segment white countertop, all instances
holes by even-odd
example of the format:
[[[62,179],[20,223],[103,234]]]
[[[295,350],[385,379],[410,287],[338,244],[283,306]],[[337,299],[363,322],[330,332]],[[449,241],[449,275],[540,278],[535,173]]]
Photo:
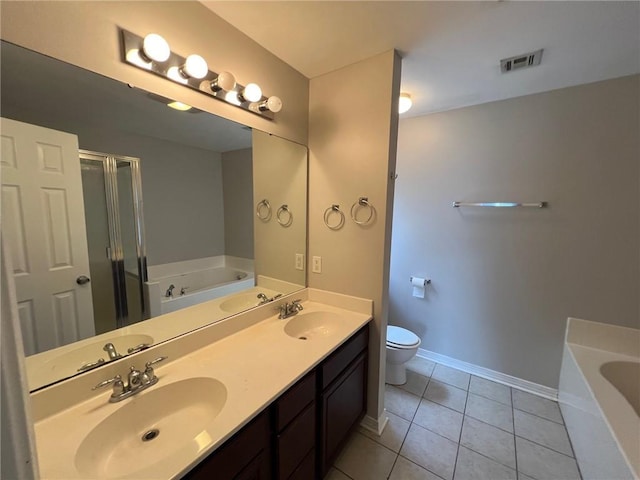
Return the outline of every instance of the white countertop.
[[[292,319],[280,320],[274,315],[185,355],[157,368],[158,384],[126,400],[116,403],[108,403],[110,388],[63,410],[44,417],[35,423],[35,429],[41,477],[45,479],[86,479],[88,474],[79,467],[76,456],[79,446],[92,429],[129,402],[140,402],[154,390],[178,381],[195,377],[217,378],[226,388],[226,403],[215,419],[202,427],[201,431],[194,440],[187,442],[179,449],[173,449],[170,442],[161,460],[153,465],[144,465],[145,461],[132,462],[124,468],[126,473],[112,478],[179,478],[223,443],[369,321],[372,313],[347,309],[360,300],[338,295],[339,301],[331,303],[347,307],[343,308],[308,300],[303,302],[304,310],[300,315],[316,311],[333,312],[340,315],[340,324],[331,332],[305,341],[290,337],[284,331],[284,326]],[[152,458],[163,445],[160,437],[144,446],[136,445],[133,452],[148,446]],[[332,294],[317,291],[316,299],[331,300]],[[128,426],[123,424],[122,436],[130,434]],[[163,344],[153,349],[161,356]],[[242,314],[228,321],[240,321]],[[137,440],[143,432],[132,434]],[[311,291],[308,297],[315,298]]]

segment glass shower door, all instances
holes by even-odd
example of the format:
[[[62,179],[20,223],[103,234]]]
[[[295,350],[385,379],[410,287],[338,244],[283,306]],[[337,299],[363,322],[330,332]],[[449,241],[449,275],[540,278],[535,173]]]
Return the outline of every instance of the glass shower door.
[[[115,299],[116,295],[113,280],[112,266],[110,258],[110,246],[109,223],[107,208],[107,198],[105,172],[103,161],[89,158],[80,157],[81,170],[89,259],[89,263],[94,314],[95,332],[99,334],[116,329],[116,316]]]
[[[143,283],[147,280],[142,213],[141,185],[138,159],[80,150],[85,208],[89,212],[86,217],[90,265],[93,286],[96,333],[101,333],[125,326],[147,318],[143,294]]]

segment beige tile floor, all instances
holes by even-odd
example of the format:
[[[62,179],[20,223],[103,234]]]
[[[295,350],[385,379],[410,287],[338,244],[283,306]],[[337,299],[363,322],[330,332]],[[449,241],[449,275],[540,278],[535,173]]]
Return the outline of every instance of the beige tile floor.
[[[455,369],[416,357],[408,365],[408,382],[401,387],[386,385],[385,405],[390,420],[381,437],[361,428],[352,435],[325,480],[504,480],[580,480],[580,475],[558,404],[550,400],[471,375]]]

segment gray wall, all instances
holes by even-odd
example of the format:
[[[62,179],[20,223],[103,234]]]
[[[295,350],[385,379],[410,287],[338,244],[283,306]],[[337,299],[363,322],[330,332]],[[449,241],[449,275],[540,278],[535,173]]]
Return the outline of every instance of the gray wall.
[[[391,266],[389,323],[410,328],[422,338],[422,348],[557,389],[565,324],[568,316],[640,328],[639,295],[640,148],[639,143],[640,76],[632,76],[400,121]],[[450,203],[457,201],[549,201],[549,209],[453,209]],[[428,276],[434,281],[424,300],[411,297],[410,275]]]
[[[145,230],[148,265],[154,265],[220,255],[224,254],[224,210],[223,205],[221,155],[218,153],[152,138],[120,132],[88,129],[79,131],[76,127],[80,148],[141,158],[141,166]]]
[[[13,105],[7,105],[2,115],[21,121],[71,133],[78,135],[80,149],[141,158],[143,201],[148,265],[156,265],[224,254],[224,212],[223,204],[221,154],[155,138],[132,134],[114,129],[110,131],[100,128],[94,128],[79,117],[71,122],[61,117],[53,118],[42,112],[22,109]]]
[[[253,259],[254,255],[253,224],[253,186],[252,163],[252,148],[222,153],[223,195],[224,202],[225,244],[225,251],[227,255]]]

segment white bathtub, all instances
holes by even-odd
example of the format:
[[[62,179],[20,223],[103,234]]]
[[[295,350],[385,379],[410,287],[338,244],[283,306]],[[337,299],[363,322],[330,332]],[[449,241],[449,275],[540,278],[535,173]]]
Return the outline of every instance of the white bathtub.
[[[208,268],[164,276],[160,278],[150,279],[148,283],[149,300],[151,317],[169,313],[190,306],[218,298],[250,288],[256,285],[253,272],[227,266],[217,266]],[[173,284],[172,296],[167,297],[166,293]]]
[[[584,480],[597,480],[640,479],[640,386],[640,330],[569,318],[563,355],[559,389],[559,402]]]

